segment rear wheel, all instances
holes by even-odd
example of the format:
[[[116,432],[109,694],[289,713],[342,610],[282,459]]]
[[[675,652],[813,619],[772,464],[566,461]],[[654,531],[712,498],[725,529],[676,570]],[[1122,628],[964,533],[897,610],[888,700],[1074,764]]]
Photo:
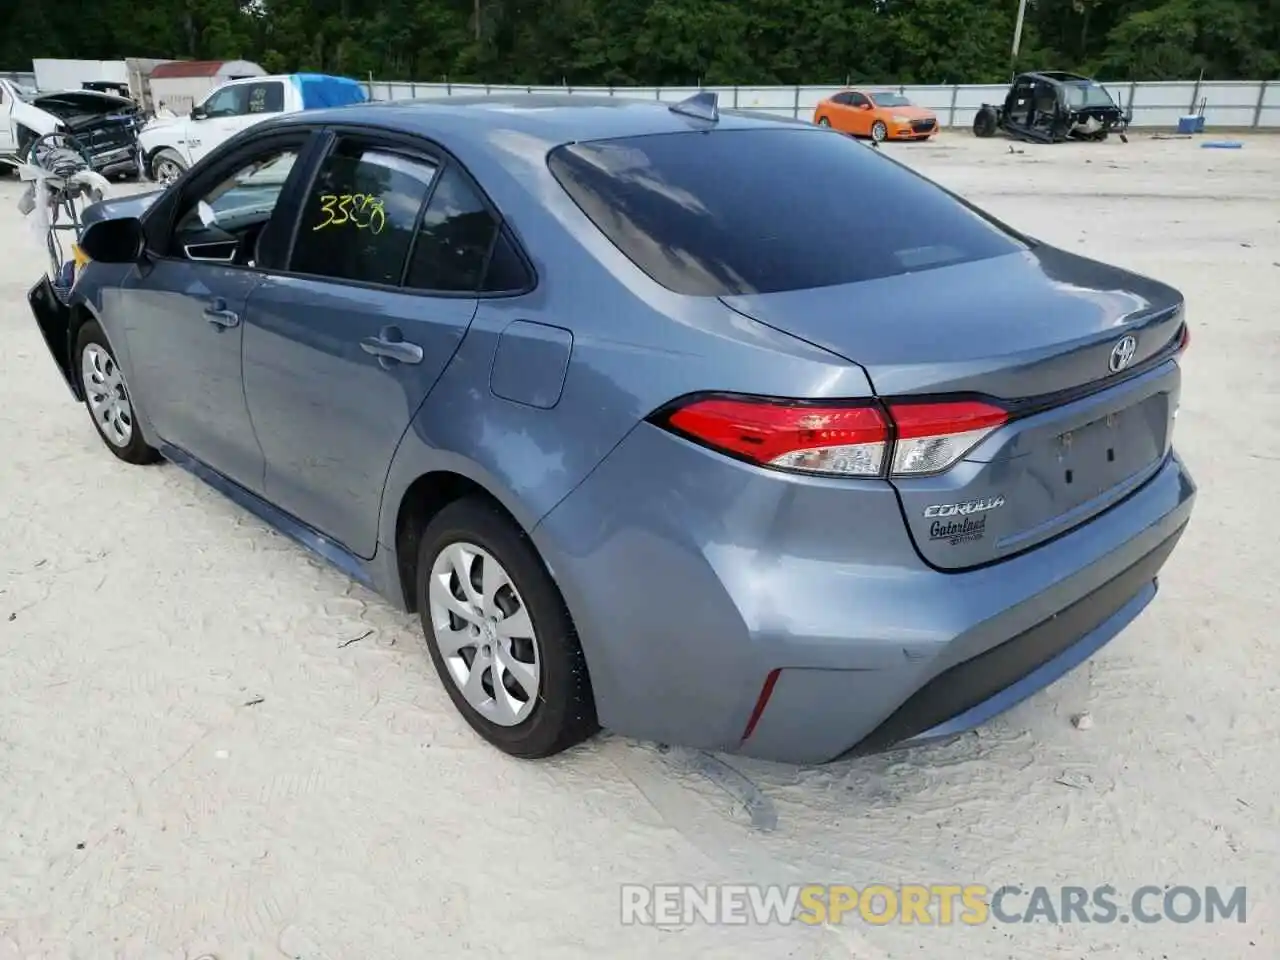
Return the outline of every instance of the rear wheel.
[[[482,498],[464,498],[447,506],[429,522],[420,541],[417,590],[418,605],[430,656],[452,702],[473,729],[491,743],[512,756],[531,759],[554,755],[590,737],[599,727],[585,660],[569,613],[559,591],[527,536],[497,506]]]
[[[819,118],[817,122],[819,126],[830,127],[830,120],[825,116]]]
[[[877,143],[882,142],[887,139],[888,132],[886,124],[882,121],[878,120],[873,123],[870,131],[871,139]]]
[[[185,173],[187,167],[183,159],[176,151],[169,148],[162,148],[152,159],[150,164],[152,178],[157,182],[167,184],[177,180]]]
[[[81,327],[78,335],[75,355],[79,361],[80,380],[86,408],[100,437],[111,452],[122,461],[137,465],[152,463],[159,459],[159,453],[146,443],[136,422],[132,399],[119,366],[101,328],[96,321],[88,321]]]
[[[973,130],[976,137],[987,138],[994,136],[996,129],[996,114],[990,107],[983,106],[977,113],[973,122]]]

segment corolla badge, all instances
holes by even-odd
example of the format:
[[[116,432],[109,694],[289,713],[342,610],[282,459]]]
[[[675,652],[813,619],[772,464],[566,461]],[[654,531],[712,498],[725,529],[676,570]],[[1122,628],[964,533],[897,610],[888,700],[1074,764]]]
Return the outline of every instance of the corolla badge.
[[[982,498],[958,503],[931,505],[926,507],[924,511],[924,517],[929,518],[960,516],[982,513],[1001,507],[1006,502],[1002,494],[990,497]]]
[[[1109,368],[1112,373],[1120,372],[1131,364],[1136,354],[1137,346],[1137,339],[1131,335],[1126,335],[1115,344],[1110,352],[1109,363]]]

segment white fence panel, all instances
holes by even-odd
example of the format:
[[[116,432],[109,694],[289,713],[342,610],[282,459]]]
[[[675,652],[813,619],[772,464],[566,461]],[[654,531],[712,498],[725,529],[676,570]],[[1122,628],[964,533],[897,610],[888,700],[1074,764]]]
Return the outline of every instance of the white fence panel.
[[[1264,84],[1260,92],[1256,111],[1258,116],[1257,127],[1280,130],[1280,81],[1273,81],[1268,84]]]
[[[1164,128],[1176,127],[1181,116],[1198,112],[1203,101],[1207,127],[1253,128],[1280,131],[1280,81],[1163,81],[1159,82],[1103,82],[1103,86],[1123,109],[1133,109],[1133,127]],[[510,93],[611,96],[671,103],[705,90],[717,92],[722,108],[753,111],[781,117],[810,120],[818,102],[843,88],[836,86],[621,87],[597,86],[584,87],[391,82],[372,81],[366,84],[372,100],[391,100]],[[899,86],[884,84],[869,87],[899,91],[915,103],[937,112],[941,126],[968,128],[983,103],[1002,103],[1009,87],[1005,84],[976,84]]]

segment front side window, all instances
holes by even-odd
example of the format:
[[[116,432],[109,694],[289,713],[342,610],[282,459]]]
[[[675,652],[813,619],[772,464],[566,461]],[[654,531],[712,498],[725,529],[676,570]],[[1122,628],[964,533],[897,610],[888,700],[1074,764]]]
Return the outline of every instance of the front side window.
[[[555,148],[548,157],[549,170],[597,228],[650,277],[675,292],[692,295],[725,296],[786,291],[857,282],[997,256],[1025,249],[1021,241],[921,176],[848,138],[830,136],[811,128],[778,128],[665,134],[568,144]],[[832,183],[848,189],[823,189]]]
[[[862,107],[870,104],[869,99],[864,95],[860,93],[855,93],[851,95],[852,105],[856,107]]]
[[[438,168],[433,163],[352,139],[342,139],[325,159],[309,195],[305,198],[290,265],[293,272],[337,279],[391,285],[400,283],[420,212]]]
[[[217,91],[205,101],[203,107],[207,117],[214,118],[238,116],[245,112],[244,103],[245,88],[241,86],[229,86]]]
[[[171,253],[186,259],[250,264],[253,260],[258,237],[272,216],[286,181],[298,156],[298,147],[282,146],[260,155],[237,169],[211,190],[194,199],[179,217],[175,229]]]

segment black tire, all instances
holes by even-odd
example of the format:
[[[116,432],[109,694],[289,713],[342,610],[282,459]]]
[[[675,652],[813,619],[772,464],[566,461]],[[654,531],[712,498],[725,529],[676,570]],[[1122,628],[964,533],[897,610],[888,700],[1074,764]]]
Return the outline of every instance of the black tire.
[[[817,121],[817,125],[825,127],[830,127],[830,122],[827,117],[823,116]]]
[[[127,441],[122,443],[105,429],[103,421],[94,412],[92,384],[86,384],[84,373],[86,352],[92,346],[105,353],[112,366],[116,366],[114,352],[98,323],[92,320],[83,324],[78,333],[74,352],[75,372],[82,390],[85,408],[102,442],[118,459],[137,466],[153,463],[160,459],[159,453],[145,442],[133,410],[133,401],[120,373],[120,387],[129,406],[129,435]]]
[[[482,497],[466,497],[447,505],[427,525],[420,540],[416,589],[419,614],[431,659],[448,695],[469,725],[490,743],[513,757],[536,760],[555,755],[591,737],[599,728],[592,689],[585,659],[569,612],[560,593],[529,538],[497,505]],[[505,570],[529,613],[538,648],[539,686],[534,707],[527,717],[514,726],[502,726],[488,719],[467,701],[440,653],[431,616],[428,593],[434,561],[446,548],[458,542],[468,542],[488,552]]]
[[[887,125],[882,121],[878,120],[873,123],[870,133],[872,141],[878,143],[885,141],[888,136]]]
[[[988,138],[994,136],[997,126],[995,112],[988,107],[983,107],[976,113],[973,123],[973,133],[980,138]]]

